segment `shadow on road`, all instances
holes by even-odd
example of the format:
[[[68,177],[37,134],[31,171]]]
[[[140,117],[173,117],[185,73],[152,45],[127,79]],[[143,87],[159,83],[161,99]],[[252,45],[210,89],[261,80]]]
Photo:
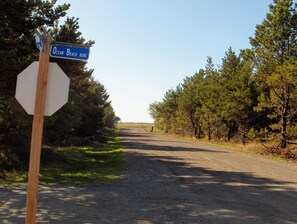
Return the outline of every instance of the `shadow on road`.
[[[163,182],[162,196],[158,193],[151,192],[150,197],[154,197],[167,198],[152,204],[149,203],[137,208],[143,212],[144,220],[149,221],[148,223],[162,223],[166,222],[175,223],[205,223],[235,223],[239,224],[244,223],[297,223],[297,215],[296,211],[297,205],[297,193],[294,189],[284,188],[282,187],[290,183],[264,178],[256,177],[249,173],[237,172],[225,172],[206,169],[201,167],[191,168],[187,163],[179,161],[170,157],[154,157],[139,155],[135,153],[128,155],[140,161],[149,164],[162,163],[172,172],[171,176],[167,171],[153,175],[155,178],[149,178],[151,182],[145,183],[153,189],[157,185],[161,185],[155,182]],[[176,182],[176,178],[181,181],[176,185],[176,189],[172,190],[170,186],[171,182]],[[148,215],[145,211],[155,211],[156,214],[152,213]],[[160,217],[160,222],[154,217]]]
[[[162,192],[167,196],[168,200],[160,201],[157,206],[163,214],[172,214],[174,218],[162,219],[161,223],[167,222],[178,223],[182,222],[187,223],[293,223],[297,224],[297,193],[296,189],[297,183],[297,177],[295,182],[285,181],[280,181],[268,178],[261,177],[247,172],[221,171],[192,165],[188,161],[169,153],[170,156],[164,156],[162,152],[184,152],[228,153],[228,151],[216,148],[201,148],[174,146],[168,144],[168,138],[163,138],[163,144],[156,143],[151,134],[146,134],[136,139],[129,135],[129,132],[123,140],[124,147],[131,150],[127,150],[128,155],[134,161],[138,161],[139,165],[145,169],[150,167],[152,171],[143,173],[142,175],[154,176],[146,183],[154,189],[154,182],[164,181],[163,188],[167,188],[168,192]],[[157,223],[154,215],[151,215],[151,219],[145,219],[150,223]],[[144,153],[147,150],[161,152],[155,155]],[[169,200],[175,192],[177,195],[173,198],[179,198],[178,202]],[[146,211],[152,208],[144,206],[141,210]],[[170,185],[174,186],[178,189],[170,189]],[[174,214],[180,214],[176,218]],[[162,170],[157,167],[163,166]],[[289,187],[294,184],[295,188]]]
[[[158,139],[158,145],[154,144],[153,135],[129,133],[124,133],[122,143],[126,150],[127,156],[127,170],[121,179],[83,188],[71,186],[56,185],[40,186],[38,213],[38,223],[87,223],[91,224],[104,223],[188,223],[213,223],[217,224],[228,223],[245,224],[249,223],[290,224],[297,224],[297,190],[289,187],[292,183],[295,187],[297,182],[281,181],[257,176],[247,172],[222,171],[206,168],[198,165],[194,166],[184,159],[164,152],[172,151],[172,153],[191,152],[197,151],[210,153],[216,150],[191,147],[181,147],[168,144],[169,139]],[[25,191],[25,185],[0,187],[0,217],[1,223],[24,223]],[[146,152],[150,150],[160,153],[152,155]],[[220,153],[227,153],[218,149]]]

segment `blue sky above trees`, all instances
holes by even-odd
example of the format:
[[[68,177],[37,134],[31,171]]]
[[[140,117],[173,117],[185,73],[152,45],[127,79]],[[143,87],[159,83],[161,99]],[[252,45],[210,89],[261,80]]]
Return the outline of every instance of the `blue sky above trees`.
[[[185,1],[177,0],[139,0],[106,0],[94,1],[64,0],[57,3],[71,3],[67,16],[79,18],[80,29],[86,39],[94,40],[95,44],[91,49],[90,59],[87,66],[94,69],[94,77],[104,85],[110,95],[110,99],[117,115],[124,121],[142,122],[153,122],[147,110],[150,103],[161,100],[164,94],[168,89],[176,87],[186,76],[190,76],[206,65],[207,56],[211,56],[216,67],[221,65],[222,59],[230,46],[237,54],[240,49],[250,48],[249,37],[254,35],[256,25],[261,23],[269,10],[268,6],[273,0],[251,0],[247,1],[229,0],[223,1],[189,0]]]

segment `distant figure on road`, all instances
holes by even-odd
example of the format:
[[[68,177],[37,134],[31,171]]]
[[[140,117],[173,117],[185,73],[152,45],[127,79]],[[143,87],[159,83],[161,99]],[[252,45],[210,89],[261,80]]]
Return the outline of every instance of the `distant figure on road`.
[[[155,131],[154,130],[154,126],[151,127],[151,132]]]

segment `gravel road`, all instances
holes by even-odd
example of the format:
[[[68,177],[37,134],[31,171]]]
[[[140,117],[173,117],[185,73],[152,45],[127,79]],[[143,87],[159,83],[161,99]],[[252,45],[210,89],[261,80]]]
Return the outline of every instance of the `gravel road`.
[[[40,186],[38,202],[37,223],[88,224],[107,223],[134,223],[141,224],[162,223],[225,224],[229,223],[240,224],[246,223],[251,224],[297,224],[297,165],[271,160],[203,144],[190,142],[183,139],[177,139],[145,132],[140,129],[123,129],[122,134],[122,143],[127,155],[127,168],[122,178],[86,187],[77,187],[66,185],[47,185]],[[26,185],[13,185],[9,186],[0,186],[0,223],[24,223],[25,212]]]

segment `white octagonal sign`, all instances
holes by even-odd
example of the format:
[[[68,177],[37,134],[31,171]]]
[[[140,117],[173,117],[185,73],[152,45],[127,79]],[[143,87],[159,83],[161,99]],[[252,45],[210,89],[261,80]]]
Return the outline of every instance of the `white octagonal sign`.
[[[68,96],[70,80],[62,70],[56,63],[49,63],[48,78],[47,85],[46,98],[45,111],[44,116],[50,116],[62,107],[68,100]],[[18,75],[17,80],[16,92],[15,97],[26,111],[29,114],[34,115],[34,111],[36,94],[36,90],[38,71],[38,62],[34,62]]]

